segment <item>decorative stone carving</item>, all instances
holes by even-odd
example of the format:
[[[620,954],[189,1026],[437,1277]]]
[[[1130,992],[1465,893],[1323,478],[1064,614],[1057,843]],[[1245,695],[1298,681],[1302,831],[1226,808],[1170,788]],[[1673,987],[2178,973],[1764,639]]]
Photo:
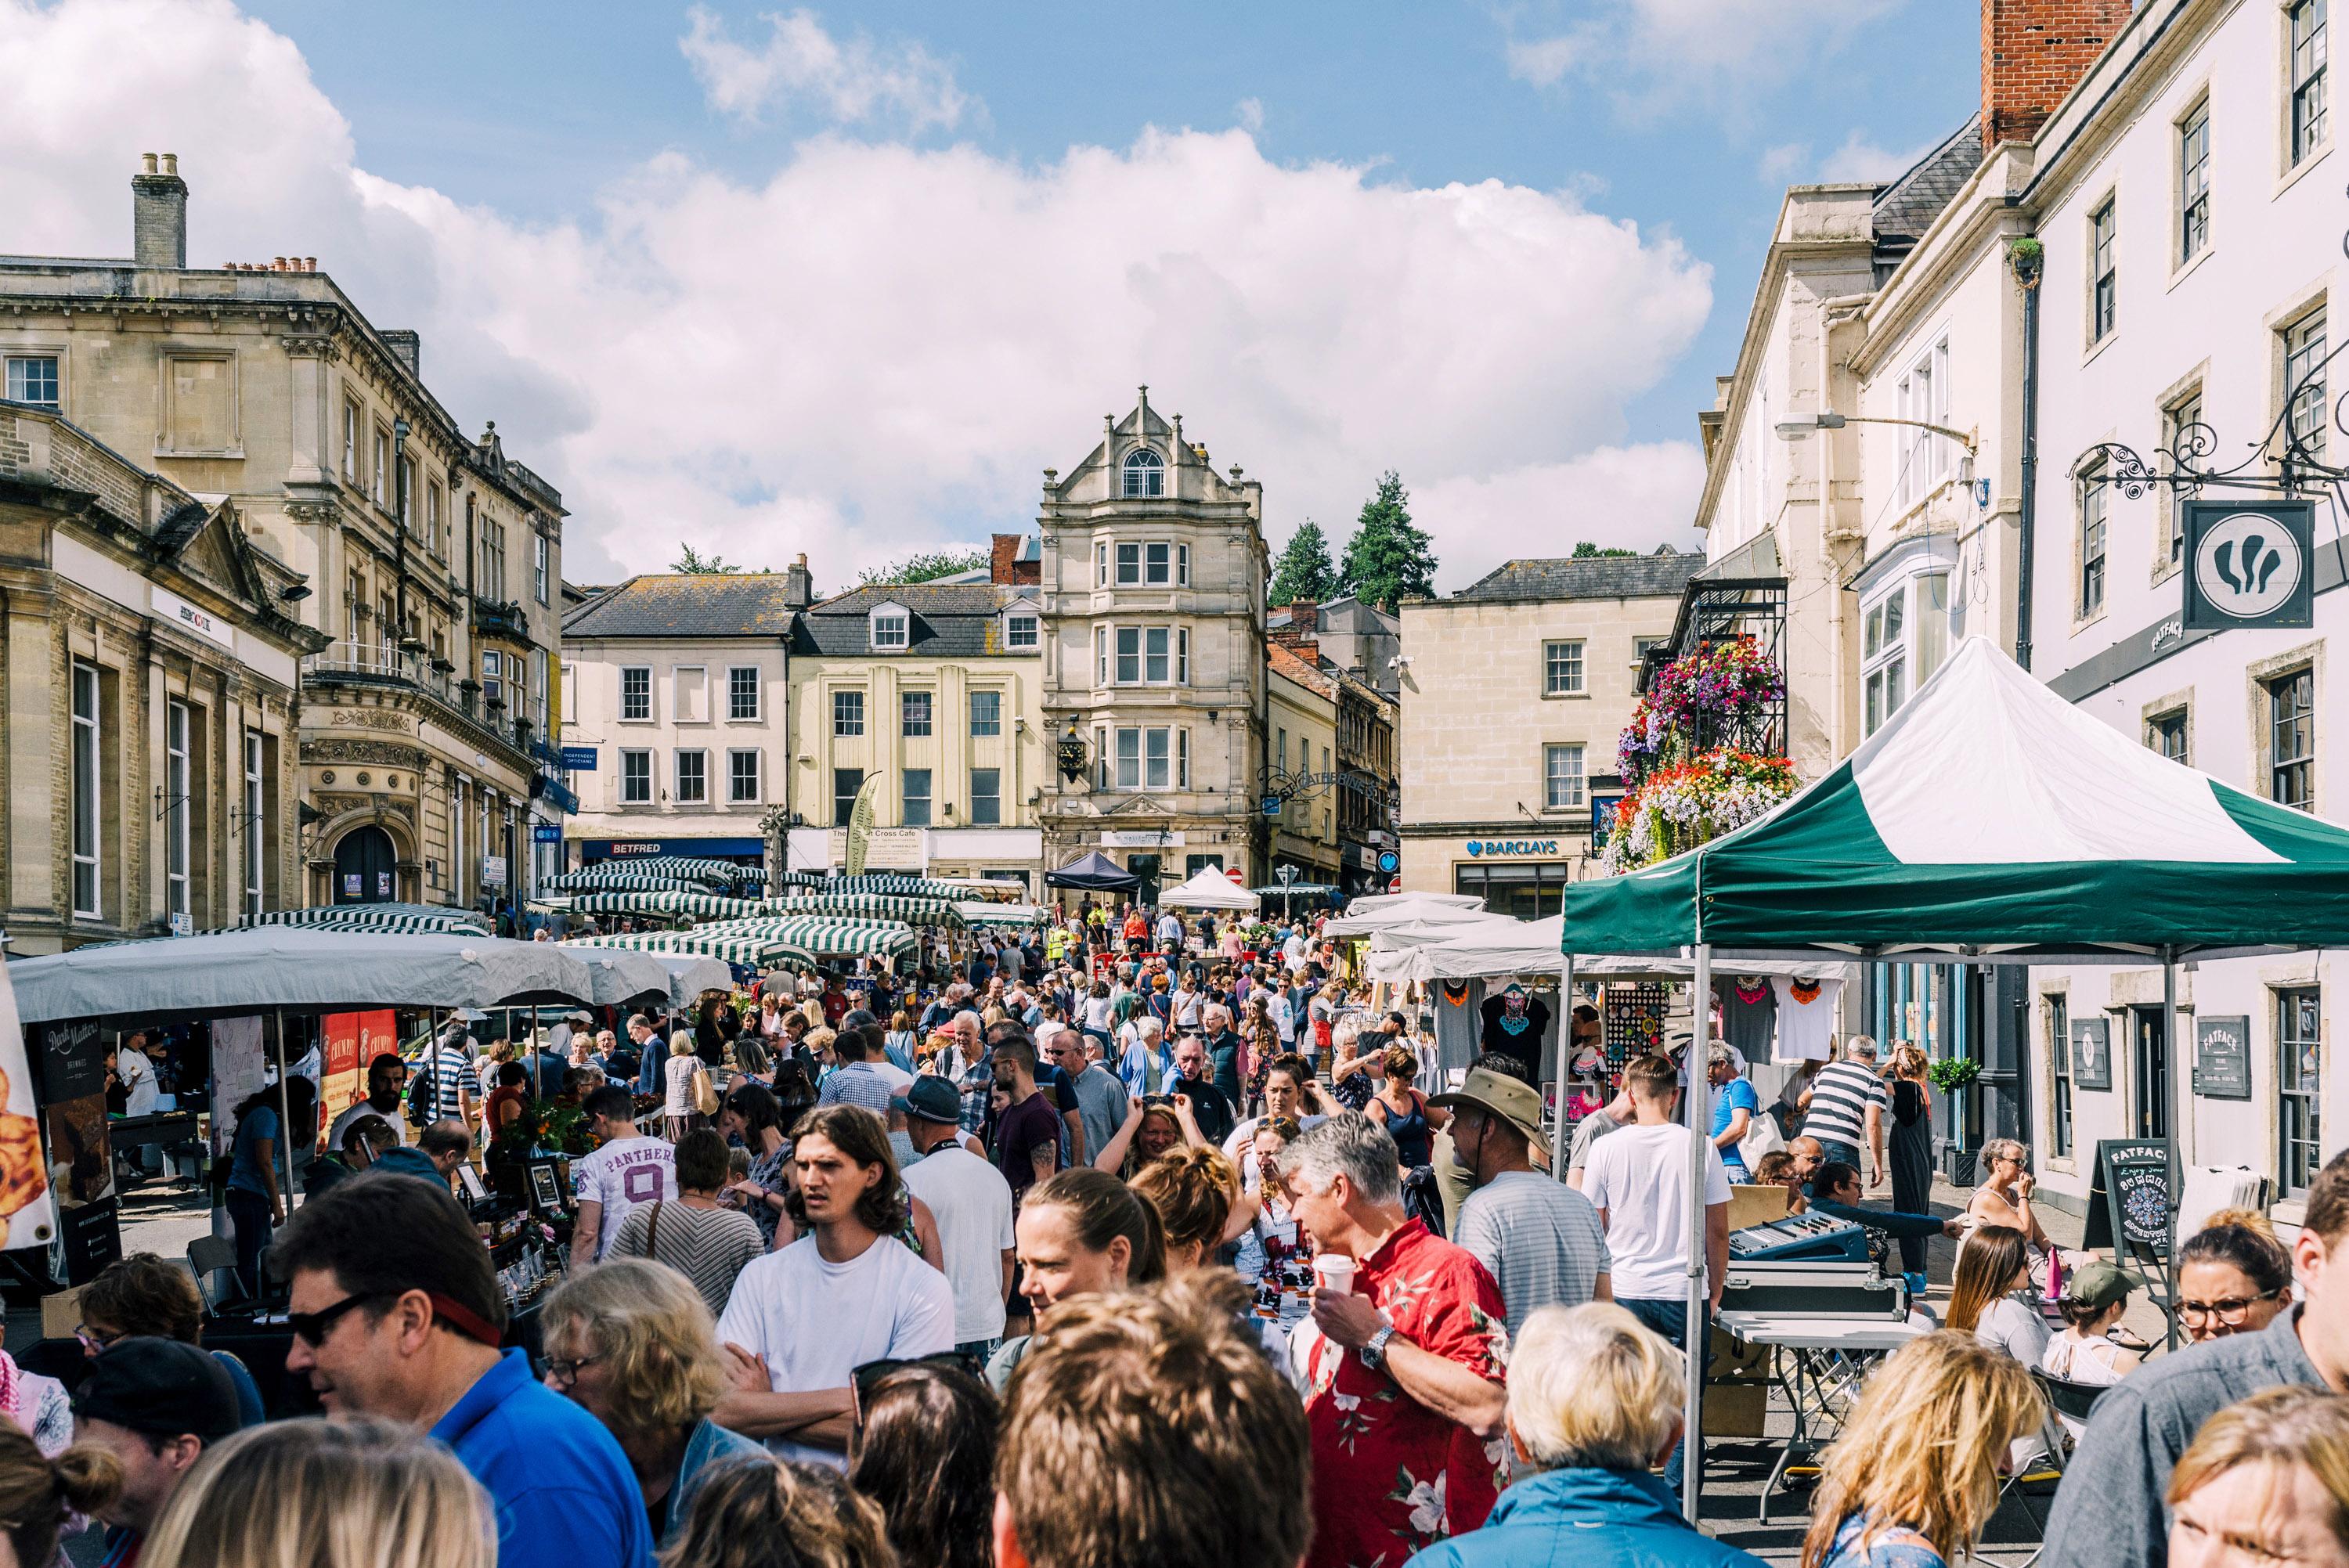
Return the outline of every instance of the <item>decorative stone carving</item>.
[[[312,762],[362,762],[400,767],[414,769],[425,765],[428,754],[420,748],[372,740],[330,738],[304,743],[303,751],[305,758]]]
[[[366,709],[336,708],[325,716],[324,726],[329,727],[368,728],[409,733],[411,721],[408,715],[387,709]]]

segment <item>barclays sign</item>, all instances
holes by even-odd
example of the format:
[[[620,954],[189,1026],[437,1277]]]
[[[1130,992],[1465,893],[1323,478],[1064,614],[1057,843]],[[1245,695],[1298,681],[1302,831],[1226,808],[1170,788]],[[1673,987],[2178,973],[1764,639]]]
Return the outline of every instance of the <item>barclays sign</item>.
[[[1466,852],[1473,858],[1539,857],[1557,857],[1560,852],[1558,841],[1517,840],[1499,841],[1472,839],[1466,841]]]

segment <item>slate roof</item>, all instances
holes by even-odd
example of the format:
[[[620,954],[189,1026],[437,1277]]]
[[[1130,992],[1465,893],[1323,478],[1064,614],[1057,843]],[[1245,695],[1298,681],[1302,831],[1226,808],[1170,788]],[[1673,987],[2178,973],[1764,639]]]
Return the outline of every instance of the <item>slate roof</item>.
[[[792,638],[792,652],[796,655],[844,657],[870,655],[869,611],[885,602],[904,605],[910,613],[909,645],[903,653],[877,656],[948,657],[1040,656],[1040,648],[1013,654],[1001,646],[1000,610],[1019,598],[1040,603],[1040,591],[1032,585],[936,582],[915,584],[881,584],[843,593],[801,613]]]
[[[1984,159],[1979,113],[1892,182],[1879,189],[1873,204],[1873,227],[1878,245],[1904,246],[1913,244],[1954,199]]]
[[[1571,559],[1523,559],[1507,562],[1486,577],[1451,596],[1447,602],[1497,602],[1657,597],[1677,598],[1706,560],[1700,552],[1663,552],[1652,555]]]
[[[787,573],[752,573],[635,576],[566,615],[563,631],[569,639],[781,637],[789,634],[793,614],[786,603]]]

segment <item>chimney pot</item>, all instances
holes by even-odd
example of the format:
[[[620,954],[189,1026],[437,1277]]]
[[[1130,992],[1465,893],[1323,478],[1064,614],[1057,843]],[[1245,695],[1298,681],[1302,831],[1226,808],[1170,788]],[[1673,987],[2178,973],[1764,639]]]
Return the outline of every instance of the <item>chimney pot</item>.
[[[163,154],[158,172],[154,155],[142,155],[142,172],[133,178],[133,259],[135,266],[149,270],[178,270],[186,268],[186,229],[187,185],[177,172],[175,154]]]
[[[168,152],[161,155],[161,172],[166,175],[177,177],[178,173],[176,153]]]
[[[154,174],[158,172],[158,155],[152,152],[142,153],[142,173]]]

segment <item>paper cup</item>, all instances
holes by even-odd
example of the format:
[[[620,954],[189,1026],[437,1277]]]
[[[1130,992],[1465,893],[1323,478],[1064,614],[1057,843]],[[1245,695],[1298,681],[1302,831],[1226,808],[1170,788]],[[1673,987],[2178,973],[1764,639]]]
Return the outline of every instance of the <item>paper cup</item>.
[[[1355,1259],[1339,1254],[1324,1253],[1315,1257],[1313,1267],[1316,1284],[1337,1294],[1352,1294],[1358,1265]]]

